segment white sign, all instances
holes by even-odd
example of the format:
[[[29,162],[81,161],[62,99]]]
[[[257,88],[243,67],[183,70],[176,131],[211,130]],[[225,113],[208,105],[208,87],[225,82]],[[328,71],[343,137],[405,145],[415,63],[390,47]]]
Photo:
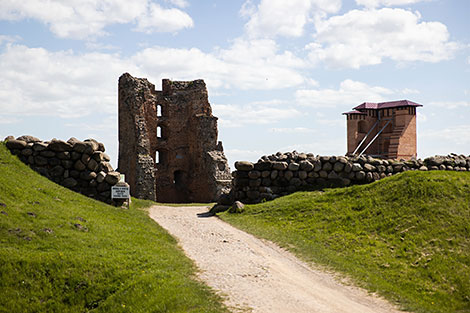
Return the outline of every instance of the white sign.
[[[130,192],[129,187],[125,186],[112,186],[111,189],[111,198],[114,199],[126,199],[130,198]]]

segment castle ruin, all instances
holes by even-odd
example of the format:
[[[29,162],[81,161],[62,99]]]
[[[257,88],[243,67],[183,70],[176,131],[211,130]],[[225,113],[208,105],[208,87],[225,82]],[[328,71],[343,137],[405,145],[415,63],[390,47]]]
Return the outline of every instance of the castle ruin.
[[[125,72],[119,79],[119,152],[118,167],[120,172],[126,174],[126,179],[130,186],[131,194],[138,198],[164,202],[186,203],[191,202],[212,202],[231,184],[231,173],[223,150],[222,143],[218,140],[217,117],[213,116],[204,80],[186,81],[171,81],[167,79],[162,79],[162,91],[156,91],[154,85],[144,78],[136,78]]]
[[[396,101],[377,103],[371,103],[365,102],[353,108],[353,111],[343,113],[347,118],[347,155],[360,155],[364,154],[379,157],[393,159],[410,159],[417,156],[416,121],[416,108],[423,105],[407,100]]]

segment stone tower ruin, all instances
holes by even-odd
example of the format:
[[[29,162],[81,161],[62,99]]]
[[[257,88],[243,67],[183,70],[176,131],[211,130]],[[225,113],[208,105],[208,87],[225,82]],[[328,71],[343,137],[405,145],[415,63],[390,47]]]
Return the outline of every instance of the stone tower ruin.
[[[417,156],[416,121],[416,108],[423,105],[407,100],[402,100],[380,103],[370,103],[366,102],[354,108],[353,111],[343,113],[347,118],[347,150],[349,155],[359,155],[363,154],[392,159],[410,159]]]
[[[225,188],[229,188],[231,181],[231,173],[223,151],[222,143],[218,140],[217,117],[213,116],[204,80],[186,81],[171,81],[167,79],[162,79],[162,91],[155,90],[155,86],[144,78],[136,78],[125,72],[119,79],[119,150],[118,167],[120,172],[126,174],[126,179],[130,186],[131,194],[137,198],[148,199],[161,202],[214,202]]]

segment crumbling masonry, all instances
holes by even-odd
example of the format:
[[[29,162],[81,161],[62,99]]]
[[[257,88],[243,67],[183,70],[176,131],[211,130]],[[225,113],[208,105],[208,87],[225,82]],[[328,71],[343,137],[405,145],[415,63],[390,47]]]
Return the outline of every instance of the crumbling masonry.
[[[186,82],[163,79],[162,84],[162,91],[156,91],[154,85],[144,78],[136,78],[125,72],[119,79],[119,154],[118,167],[120,172],[126,174],[126,179],[130,186],[132,196],[162,202],[213,202],[224,190],[230,188],[231,176],[229,167],[223,152],[222,142],[218,142],[217,119],[212,114],[204,81],[198,80]]]

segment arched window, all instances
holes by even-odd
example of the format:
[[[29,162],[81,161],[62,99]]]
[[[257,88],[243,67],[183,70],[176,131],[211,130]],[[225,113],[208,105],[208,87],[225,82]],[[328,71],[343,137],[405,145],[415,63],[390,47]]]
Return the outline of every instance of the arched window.
[[[160,163],[159,152],[160,151],[156,151],[155,154],[155,163],[158,164]]]
[[[157,112],[157,117],[161,117],[162,115],[162,108],[160,104],[157,104],[156,108]]]
[[[162,137],[161,131],[161,127],[159,126],[157,126],[157,138],[161,139]]]

